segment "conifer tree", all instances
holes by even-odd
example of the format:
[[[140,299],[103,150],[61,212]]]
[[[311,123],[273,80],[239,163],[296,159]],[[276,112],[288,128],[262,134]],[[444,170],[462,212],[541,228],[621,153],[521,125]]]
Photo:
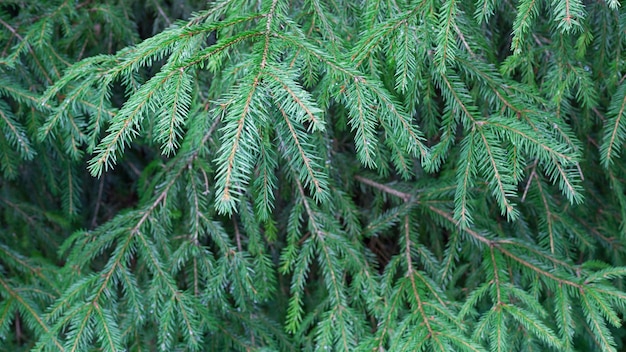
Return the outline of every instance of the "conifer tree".
[[[626,250],[626,160],[621,151],[626,137],[626,11],[617,0],[365,0],[361,1],[279,0],[189,0],[41,1],[3,0],[0,9],[0,351],[616,351],[624,349]]]

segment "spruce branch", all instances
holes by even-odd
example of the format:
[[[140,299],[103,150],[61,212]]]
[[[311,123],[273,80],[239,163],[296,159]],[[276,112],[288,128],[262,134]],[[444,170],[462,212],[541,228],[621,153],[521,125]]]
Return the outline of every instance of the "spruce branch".
[[[621,153],[626,132],[623,65],[625,14],[618,1],[591,2],[568,0],[500,2],[491,0],[419,1],[413,4],[374,0],[358,6],[337,1],[250,1],[150,0],[146,9],[129,2],[7,1],[0,6],[0,345],[9,350],[61,351],[106,350],[334,350],[447,351],[616,350],[624,344],[620,320],[626,303],[623,235],[626,225],[625,167]]]

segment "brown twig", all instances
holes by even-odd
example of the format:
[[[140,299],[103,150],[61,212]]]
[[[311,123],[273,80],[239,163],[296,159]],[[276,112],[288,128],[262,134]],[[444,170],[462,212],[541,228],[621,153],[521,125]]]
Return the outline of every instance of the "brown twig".
[[[411,194],[402,192],[385,185],[379,183],[367,178],[358,175],[354,177],[356,180],[373,187],[378,189],[384,192],[398,197],[402,199],[406,202],[410,201],[412,197]]]

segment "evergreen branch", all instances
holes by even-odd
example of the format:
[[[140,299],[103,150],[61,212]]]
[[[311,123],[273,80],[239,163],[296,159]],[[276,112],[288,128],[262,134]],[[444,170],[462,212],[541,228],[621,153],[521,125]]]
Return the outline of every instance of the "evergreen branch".
[[[600,270],[586,277],[584,283],[587,284],[598,281],[603,280],[607,280],[625,276],[626,274],[626,267],[611,267],[609,268]]]
[[[131,312],[136,313],[134,324],[141,325],[145,320],[143,313],[144,313],[144,306],[141,301],[141,293],[138,286],[136,279],[128,269],[120,266],[118,270],[119,275],[122,282],[122,287],[124,288],[125,298],[131,303],[130,306]]]
[[[24,37],[19,34],[15,28],[0,18],[0,24],[6,28],[18,39],[20,43],[13,49],[14,53],[5,60],[0,61],[3,64],[12,67],[14,66],[17,60],[18,56],[26,50],[30,51],[33,55],[35,57],[33,50],[28,42],[24,38]]]
[[[480,24],[488,22],[489,18],[494,14],[494,9],[497,4],[495,0],[479,0],[477,3],[476,9],[474,13],[474,17],[478,22]]]
[[[455,39],[453,36],[453,29],[456,25],[455,17],[457,16],[457,5],[456,0],[451,0],[443,3],[440,9],[438,20],[441,22],[436,35],[436,41],[435,60],[441,72],[445,72],[447,66],[454,62],[456,55]]]
[[[392,341],[393,343],[390,347],[391,350],[401,350],[399,351],[409,350],[413,348],[418,351],[423,349],[429,340],[428,337],[428,333],[426,329],[420,329],[416,331],[407,332],[410,326],[411,325],[407,322],[400,326],[402,330],[398,331],[397,333],[399,336],[406,335],[410,336],[410,339],[396,339]]]
[[[517,8],[516,18],[513,24],[513,37],[511,43],[511,49],[516,56],[521,53],[524,37],[531,26],[533,21],[539,12],[537,2],[537,0],[521,0]]]
[[[568,34],[574,27],[581,27],[580,22],[585,18],[584,6],[580,0],[567,0],[563,1],[559,0],[553,0],[555,19],[558,23],[557,27]]]
[[[107,106],[110,95],[109,83],[105,81],[98,97],[97,104],[93,104],[85,101],[80,101],[81,104],[91,109],[91,120],[89,126],[90,133],[92,137],[88,147],[88,151],[92,151],[96,146],[97,140],[100,135],[101,127],[107,122],[114,117],[117,111],[113,111]]]
[[[596,291],[592,287],[588,287],[585,292],[588,296],[590,300],[595,302],[595,305],[604,318],[606,320],[610,323],[617,328],[621,327],[621,319],[617,315],[611,308],[609,305],[607,305],[608,302],[598,295]]]
[[[551,253],[554,253],[555,249],[555,243],[554,222],[553,215],[550,204],[548,202],[548,198],[540,179],[536,173],[532,173],[531,179],[535,179],[539,196],[540,196],[545,213],[546,228],[548,229],[549,245]],[[531,181],[529,178],[529,182]]]
[[[473,58],[467,58],[466,55],[458,55],[455,60],[458,64],[459,69],[466,71],[480,79],[482,83],[486,84],[489,88],[504,105],[506,107],[519,115],[527,114],[531,111],[525,111],[524,107],[520,107],[515,100],[515,96],[518,94],[525,94],[525,92],[515,88],[514,84],[511,82],[505,82],[493,68],[484,64],[480,61]]]
[[[473,336],[475,340],[484,340],[487,331],[487,337],[495,341],[498,335],[494,336],[494,333],[499,332],[501,329],[494,329],[488,330],[491,326],[493,320],[500,319],[503,313],[501,307],[496,306],[490,310],[482,315],[478,323],[474,329]],[[485,287],[490,288],[491,285],[484,284]],[[494,317],[494,315],[500,315],[500,317]],[[496,345],[495,347],[500,347]]]
[[[65,167],[66,169],[65,174],[67,179],[64,183],[63,191],[63,205],[67,214],[71,216],[79,214],[80,208],[80,203],[79,198],[81,191],[80,178],[75,176],[74,167],[70,163],[66,163]]]
[[[171,53],[174,48],[182,40],[186,40],[190,35],[193,35],[193,31],[187,28],[186,29],[173,27],[150,38],[142,42],[133,48],[128,48],[118,53],[116,58],[117,64],[103,74],[112,78],[116,78],[123,73],[136,71],[140,68],[151,64],[153,60],[162,58]]]
[[[228,7],[230,5],[235,1],[233,0],[223,0],[221,1],[212,1],[210,8],[202,12],[197,14],[192,18],[189,21],[185,26],[191,26],[202,22],[206,20],[211,17],[217,16],[221,11],[225,11]]]
[[[461,30],[455,22],[454,27],[454,29],[458,37],[469,54],[471,58],[476,58],[477,55],[474,52],[465,37],[465,36]]]
[[[17,31],[15,28],[0,18],[0,24],[6,28],[17,38],[21,41],[25,40],[24,39]]]
[[[404,180],[409,180],[414,173],[413,168],[413,161],[411,156],[406,154],[402,145],[392,136],[386,134],[384,142],[387,147],[389,148],[392,155],[392,162],[396,170]],[[382,158],[381,157],[380,152],[377,152],[378,159]],[[383,168],[381,165],[381,169]]]
[[[541,268],[537,265],[531,263],[520,256],[518,256],[507,250],[501,247],[498,247],[499,251],[506,255],[508,257],[522,265],[534,271],[539,274],[552,280],[560,284],[565,284],[572,287],[577,288],[582,288],[582,286],[575,282],[558,276],[552,273],[547,270]]]
[[[489,264],[493,270],[493,285],[496,290],[496,300],[495,302],[496,306],[502,306],[504,302],[502,301],[501,286],[502,284],[499,277],[498,271],[498,262],[494,254],[494,249],[492,245],[489,250],[490,260]],[[497,340],[500,341],[500,339]]]
[[[157,10],[158,14],[165,20],[168,26],[171,26],[172,24],[172,23],[167,14],[165,14],[165,13],[161,7],[155,0],[152,1]]]
[[[571,303],[567,289],[568,288],[562,286],[560,283],[555,291],[555,307],[554,309],[557,320],[557,326],[561,333],[563,342],[563,348],[567,349],[572,347],[572,338],[574,334],[574,323],[571,310]]]
[[[191,191],[188,193],[192,200],[191,203],[191,221],[190,227],[191,237],[191,241],[195,246],[199,245],[200,220],[201,214],[199,194],[201,193],[198,188],[195,176],[190,174],[190,183]],[[196,296],[198,292],[197,279],[197,267],[194,262],[194,292]]]
[[[279,102],[276,102],[278,108],[281,113],[284,122],[288,129],[289,140],[297,147],[297,153],[293,153],[293,157],[290,160],[292,167],[297,167],[299,178],[304,180],[309,188],[312,188],[315,199],[319,201],[326,199],[328,192],[328,187],[325,175],[322,171],[322,167],[318,164],[316,156],[312,152],[305,149],[308,144],[304,138],[307,136],[298,131],[290,119],[288,115]],[[290,144],[279,135],[281,148],[290,154],[286,146]]]
[[[364,229],[363,236],[366,237],[375,237],[396,225],[399,221],[413,209],[415,204],[413,203],[404,203],[403,205],[387,210],[381,214],[376,218],[372,219]]]
[[[429,160],[429,151],[423,142],[424,139],[421,132],[416,125],[411,122],[411,118],[398,105],[381,87],[375,84],[368,85],[380,100],[380,106],[385,109],[383,111],[382,122],[386,122],[385,126],[387,131],[405,146],[406,151],[412,155],[416,155],[418,150],[423,162],[427,164]],[[355,82],[368,83],[365,79],[359,79],[355,76]]]
[[[295,268],[293,271],[290,288],[292,294],[287,308],[286,323],[286,330],[291,333],[296,333],[302,322],[302,316],[304,313],[303,292],[306,281],[307,274],[310,269],[309,263],[310,265],[314,245],[312,240],[305,240],[302,245]],[[286,249],[289,250],[296,251],[295,245]],[[289,269],[282,269],[283,271],[287,271]],[[288,265],[286,262],[284,266]]]
[[[16,152],[12,148],[7,140],[4,136],[4,134],[0,134],[0,168],[4,176],[9,180],[16,178],[18,173],[18,162],[20,159]]]
[[[412,45],[416,40],[409,26],[409,23],[405,21],[402,25],[403,29],[399,31],[397,41],[399,41],[397,55],[396,72],[395,79],[396,77],[395,89],[403,93],[407,93],[408,85],[414,81],[418,70],[418,66],[416,60],[416,56],[413,51],[414,47]]]
[[[414,275],[414,270],[410,251],[412,246],[412,242],[410,239],[410,232],[409,219],[408,214],[403,221],[404,249],[404,253],[407,269],[406,277],[408,277],[410,281],[411,285],[412,293],[417,303],[417,310],[419,311],[423,321],[423,323],[426,327],[429,333],[429,337],[432,339],[436,339],[436,335],[424,310],[423,303],[417,288]]]
[[[279,0],[272,0],[270,8],[266,16],[265,39],[264,47],[263,48],[263,52],[261,60],[260,65],[261,70],[264,69],[267,63],[269,53],[270,39],[271,37],[274,17],[276,16],[277,5]]]
[[[277,177],[273,171],[277,168],[276,156],[273,150],[271,149],[269,139],[268,137],[263,137],[265,138],[263,142],[259,147],[260,151],[259,156],[259,176],[254,181],[254,186],[256,187],[258,195],[255,201],[255,209],[258,216],[261,221],[265,221],[269,220],[274,204],[275,197],[274,195],[274,191],[277,187]]]
[[[266,75],[274,79],[281,86],[282,90],[273,90],[278,103],[288,106],[287,100],[281,99],[283,94],[279,93],[287,93],[286,97],[295,103],[299,109],[294,113],[292,112],[293,108],[288,110],[292,113],[290,115],[295,117],[296,121],[302,123],[307,122],[311,124],[311,131],[324,131],[324,121],[322,118],[323,111],[316,106],[312,99],[311,95],[303,89],[293,80],[284,78],[277,67],[269,66]],[[305,120],[304,116],[308,116]]]
[[[580,222],[570,217],[566,214],[554,214],[555,223],[564,224],[567,231],[570,232],[574,239],[579,245],[581,249],[586,251],[594,248],[594,240],[586,230],[578,225]],[[573,226],[567,226],[567,224],[576,224]]]
[[[415,270],[413,274],[420,279],[422,283],[430,292],[442,308],[436,305],[431,305],[427,302],[425,302],[425,306],[432,306],[436,311],[450,319],[450,321],[457,323],[458,327],[461,327],[460,323],[456,322],[456,316],[452,315],[450,311],[445,310],[445,308],[448,308],[448,304],[444,301],[443,294],[440,289],[437,288],[435,283],[430,278],[420,271]]]
[[[89,169],[93,176],[99,176],[116,162],[118,149],[122,153],[125,146],[131,141],[133,136],[139,134],[140,123],[151,104],[157,103],[153,99],[159,98],[155,87],[155,83],[162,84],[168,80],[176,71],[166,75],[160,74],[150,79],[148,83],[142,86],[124,106],[114,118],[107,131],[107,136],[100,142],[95,151],[95,155],[90,161]]]
[[[522,324],[526,328],[543,341],[556,349],[562,348],[562,343],[557,337],[551,329],[543,324],[540,319],[530,312],[520,309],[513,305],[503,305],[504,309],[516,320]]]
[[[454,231],[451,235],[450,241],[446,244],[446,248],[442,262],[442,266],[440,272],[440,277],[439,281],[445,284],[449,280],[456,265],[457,258],[459,250],[460,240],[459,231]]]
[[[343,42],[342,38],[336,35],[332,25],[326,15],[328,12],[324,5],[318,0],[310,0],[309,2],[311,7],[312,7],[315,18],[319,19],[322,25],[323,30],[322,34],[330,45],[334,52],[339,53],[343,45],[340,44]]]
[[[17,309],[14,305],[15,299],[11,297],[3,299],[0,303],[0,336],[6,336],[7,332],[10,328]]]
[[[589,300],[589,298],[582,289],[580,292],[580,297],[582,301],[582,308],[588,324],[590,325],[591,329],[594,333],[594,338],[598,343],[602,351],[611,352],[616,352],[614,341],[604,322],[597,312],[597,308],[593,302]]]
[[[402,294],[403,290],[402,287],[405,281],[400,281],[398,289],[392,293],[390,299],[386,300],[387,308],[384,316],[380,318],[380,322],[376,334],[375,342],[377,342],[376,350],[382,350],[384,346],[385,342],[385,336],[389,335],[389,330],[393,329],[391,325],[394,319],[397,315],[397,311],[402,303]],[[400,262],[397,259],[396,262]]]
[[[610,9],[615,10],[617,10],[619,8],[620,4],[618,0],[608,0],[607,2]]]
[[[219,168],[217,181],[218,187],[216,200],[218,211],[222,213],[232,213],[235,206],[235,201],[234,196],[240,194],[243,185],[237,185],[237,183],[247,184],[248,179],[247,175],[251,169],[250,160],[242,160],[243,157],[249,158],[253,157],[252,151],[253,145],[243,145],[242,139],[246,136],[251,144],[255,139],[249,126],[246,130],[246,124],[253,124],[250,120],[253,100],[260,82],[261,74],[260,72],[253,79],[247,90],[242,91],[239,96],[244,98],[242,106],[240,101],[234,102],[234,106],[227,115],[228,124],[224,127],[227,131],[222,138],[223,143],[217,160],[219,164]]]
[[[477,114],[475,106],[468,105],[469,95],[466,88],[461,84],[457,76],[450,76],[445,74],[441,74],[437,77],[443,81],[444,85],[439,88],[445,89],[446,101],[452,100],[452,103],[460,109],[463,113],[463,115],[466,119],[462,120],[466,126],[478,124],[478,119],[473,115]]]
[[[478,241],[488,245],[489,246],[496,246],[501,253],[512,259],[522,265],[532,270],[541,275],[561,284],[565,284],[574,288],[582,289],[583,287],[578,283],[558,276],[529,262],[521,257],[516,255],[499,245],[498,245],[497,241],[490,240],[469,228],[464,228],[463,231],[469,234]],[[453,218],[450,214],[433,206],[429,205],[428,208],[432,211],[438,214],[457,226],[459,225],[458,221]]]
[[[333,311],[338,312],[341,319],[344,319],[344,315],[347,309],[347,305],[345,301],[345,296],[339,281],[338,273],[341,272],[334,266],[337,258],[333,258],[327,245],[327,234],[322,224],[317,220],[317,216],[308,201],[301,183],[296,180],[297,188],[302,202],[308,216],[310,227],[311,225],[314,238],[318,244],[317,249],[321,251],[323,255],[323,259],[321,263],[327,285],[327,289],[332,292],[331,301],[333,305]],[[341,328],[342,344],[345,351],[350,351],[348,337],[351,333],[346,332],[346,324],[340,324]],[[330,320],[330,316],[328,321],[333,321],[334,319]]]
[[[250,31],[244,31],[239,33],[235,36],[222,40],[215,44],[196,53],[184,61],[179,68],[187,68],[195,66],[211,58],[216,57],[220,54],[225,53],[235,45],[257,37],[265,36],[265,33],[261,31],[252,30]],[[260,16],[255,16],[249,19],[255,19]]]
[[[161,100],[161,111],[156,128],[157,133],[156,140],[161,142],[163,153],[168,155],[174,152],[178,147],[178,139],[180,139],[183,132],[181,130],[184,125],[191,103],[191,97],[190,93],[191,89],[192,78],[190,74],[181,68],[176,74],[173,74],[172,79],[167,80],[163,87],[163,91],[166,92]]]
[[[497,242],[499,246],[504,246],[509,245],[515,248],[523,249],[523,252],[533,253],[536,257],[551,263],[562,268],[566,268],[571,272],[575,271],[575,267],[572,263],[562,260],[555,256],[551,250],[549,253],[542,250],[537,249],[534,244],[525,242],[520,240],[512,239],[499,239],[494,242]]]
[[[572,177],[570,175],[559,162],[553,155],[552,158],[553,160],[552,169],[548,168],[547,172],[553,181],[558,175],[559,187],[565,194],[569,202],[578,204],[583,201],[583,197],[581,193],[581,186],[577,183],[573,183]]]
[[[130,233],[133,235],[138,233],[141,227],[146,220],[152,215],[154,211],[161,203],[165,201],[170,190],[174,185],[183,171],[185,167],[180,167],[176,173],[171,177],[169,181],[161,190],[158,196],[147,209],[143,211],[143,214],[135,226],[131,229]],[[187,166],[191,164],[188,163]]]
[[[385,40],[387,38],[401,26],[405,24],[408,19],[413,16],[417,10],[423,7],[424,2],[423,2],[413,10],[400,15],[396,18],[390,19],[382,23],[376,25],[368,34],[363,36],[355,46],[354,52],[351,56],[351,60],[355,62],[355,67],[360,67],[365,60],[372,55],[372,52],[380,46]]]
[[[56,248],[58,247],[58,243],[48,233],[47,229],[40,223],[44,222],[37,216],[34,214],[38,214],[37,208],[31,206],[27,203],[13,203],[7,198],[0,197],[0,201],[7,205],[18,214],[27,224],[29,226],[38,231],[43,233],[52,245]]]
[[[98,111],[98,115],[102,114],[107,115],[109,119],[113,117],[117,114],[114,110],[110,109],[105,109],[101,107],[105,104],[104,101],[102,101],[106,98],[103,96],[99,104],[94,104],[89,101],[79,99],[78,102],[94,111]],[[99,120],[98,118],[97,121]]]
[[[530,129],[522,125],[512,121],[504,121],[501,119],[490,119],[485,122],[486,125],[495,127],[510,134],[511,138],[519,138],[520,141],[525,141],[521,145],[530,153],[538,155],[541,160],[551,160],[560,164],[563,163],[574,163],[577,158],[577,153],[567,153],[565,148],[556,148],[545,141]],[[547,158],[540,153],[533,153],[533,149],[529,149],[529,145],[545,152],[551,158]]]
[[[58,297],[54,305],[48,309],[46,316],[47,320],[52,323],[60,318],[58,317],[63,317],[63,319],[55,324],[49,333],[52,337],[53,331],[59,331],[61,326],[67,323],[71,317],[66,311],[67,309],[71,312],[76,310],[76,307],[70,307],[60,303],[61,302],[72,302],[81,300],[85,289],[92,285],[96,278],[93,274],[87,277],[84,277],[74,283],[64,291],[62,295]]]
[[[442,125],[443,125],[439,141],[432,149],[430,162],[423,167],[430,172],[434,172],[440,169],[450,149],[454,143],[458,126],[456,116],[453,115],[454,109],[450,106],[446,106],[442,119]]]
[[[206,5],[193,0],[173,6],[164,0],[150,0],[148,10],[120,1],[110,3],[5,0],[0,10],[0,205],[0,348],[12,350],[255,350],[525,351],[546,349],[614,351],[625,342],[618,331],[625,305],[622,233],[626,228],[626,197],[622,192],[626,170],[620,157],[626,133],[626,79],[620,74],[626,34],[626,13],[617,10],[619,1],[591,2],[568,0],[500,2],[489,0],[419,1],[412,3],[372,0],[358,7],[337,0],[265,1],[216,0]],[[78,167],[88,153],[88,172],[98,176],[115,165],[116,173],[98,181]],[[152,9],[158,18],[153,27],[144,25]]]
[[[503,163],[504,153],[496,145],[492,145],[494,141],[488,140],[485,132],[482,128],[478,127],[476,132],[479,133],[491,168],[489,171],[485,171],[485,174],[489,175],[490,183],[494,185],[494,195],[500,206],[502,214],[507,216],[508,221],[516,219],[519,214],[510,202],[508,198],[515,196],[515,189],[513,184],[513,180],[510,175],[506,174],[500,170]]]
[[[441,331],[438,331],[438,335],[445,337],[460,347],[467,351],[480,352],[485,351],[481,346],[465,338],[460,337],[452,331],[446,330],[445,329]]]
[[[92,312],[95,302],[87,303],[87,304],[75,313],[83,314],[82,319],[79,314],[75,314],[79,317],[73,319],[68,336],[68,344],[64,347],[70,352],[78,352],[83,349],[89,338],[92,322]]]
[[[0,277],[0,285],[9,296],[17,302],[28,315],[32,319],[37,323],[44,333],[48,334],[50,333],[50,329],[46,323],[42,318],[40,312],[21,295],[19,293],[12,289],[8,282],[3,279],[3,277]],[[65,351],[65,348],[63,347],[55,336],[51,336],[52,341],[59,351]]]
[[[187,306],[183,300],[184,295],[180,293],[173,280],[163,269],[163,265],[161,264],[154,246],[145,236],[141,231],[137,231],[133,237],[136,237],[145,249],[144,253],[148,254],[146,259],[151,263],[150,267],[153,272],[167,288],[170,294],[170,302],[175,302],[179,309],[180,317],[185,325],[187,334],[185,334],[188,341],[198,342],[193,335],[197,335],[197,331],[196,324],[193,319],[186,310]]]
[[[496,336],[492,338],[493,342],[496,345],[493,348],[503,352],[509,348],[509,335],[505,324],[507,320],[504,313],[507,305],[498,302],[495,307],[495,316],[493,319],[492,325],[495,325],[494,330],[492,334]],[[499,288],[499,284],[495,282],[495,287]]]
[[[376,118],[373,113],[374,112],[372,108],[365,106],[366,102],[376,101],[370,96],[366,96],[366,93],[361,90],[358,84],[349,85],[345,93],[347,105],[350,106],[351,118],[348,123],[351,125],[351,130],[355,131],[356,146],[357,150],[357,155],[362,163],[367,167],[372,168],[377,168],[373,159],[375,156],[374,148],[378,143],[375,133],[376,125]]]
[[[105,313],[101,307],[96,303],[94,303],[95,311],[97,315],[98,319],[100,327],[99,332],[105,336],[100,335],[98,339],[104,340],[104,350],[113,352],[117,351],[121,349],[120,344],[120,333],[115,323],[113,318],[109,312]]]
[[[14,269],[36,277],[47,284],[47,289],[52,289],[57,296],[60,292],[56,284],[46,275],[44,275],[44,270],[48,271],[46,267],[37,266],[31,261],[11,249],[4,244],[0,244],[0,251],[2,260],[6,265],[10,260],[10,264]]]
[[[469,193],[474,183],[474,178],[476,173],[475,158],[475,133],[471,133],[463,139],[461,147],[461,156],[456,175],[457,183],[454,199],[454,223],[458,222],[458,226],[465,228],[473,222],[471,205],[469,199]]]
[[[607,297],[611,297],[611,300],[616,300],[614,301],[620,302],[626,300],[626,295],[623,291],[619,291],[612,287],[598,284],[594,284],[593,288],[595,291],[604,295]]]
[[[1,72],[7,76],[0,78],[0,92],[9,97],[17,101],[33,108],[38,109],[46,110],[51,108],[50,105],[44,104],[43,106],[39,101],[39,99],[37,95],[28,91],[17,85],[13,84],[11,78],[6,72]]]
[[[12,113],[9,106],[4,100],[0,100],[0,128],[4,133],[9,142],[17,149],[23,158],[29,160],[33,158],[36,154],[29,141],[24,128],[16,119]]]
[[[383,115],[381,120],[390,126],[390,132],[398,137],[406,146],[407,152],[412,154],[419,150],[421,156],[424,161],[428,161],[429,155],[428,149],[422,142],[423,138],[407,114],[398,107],[398,105],[389,95],[377,82],[368,80],[359,73],[352,69],[344,66],[333,58],[318,49],[296,37],[284,34],[276,34],[276,37],[285,41],[298,48],[309,55],[328,65],[333,69],[346,76],[349,83],[357,85],[362,84],[374,93],[375,97],[380,100],[378,106],[383,109]]]
[[[600,153],[602,164],[606,169],[613,163],[613,159],[620,156],[621,146],[626,136],[626,83],[622,83],[612,97],[607,120],[604,129],[604,134],[602,143],[600,149]]]

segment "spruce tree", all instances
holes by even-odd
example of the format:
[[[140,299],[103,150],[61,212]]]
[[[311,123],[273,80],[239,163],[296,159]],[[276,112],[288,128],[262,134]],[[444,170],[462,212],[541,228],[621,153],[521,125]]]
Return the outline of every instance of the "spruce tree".
[[[626,310],[626,194],[626,161],[621,152],[626,136],[626,11],[617,0],[428,0],[296,1],[188,0],[42,1],[2,0],[0,12],[0,351],[622,351],[626,334],[621,328]]]

